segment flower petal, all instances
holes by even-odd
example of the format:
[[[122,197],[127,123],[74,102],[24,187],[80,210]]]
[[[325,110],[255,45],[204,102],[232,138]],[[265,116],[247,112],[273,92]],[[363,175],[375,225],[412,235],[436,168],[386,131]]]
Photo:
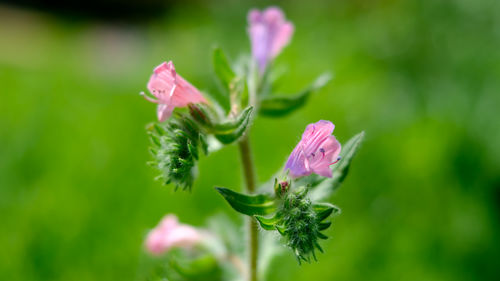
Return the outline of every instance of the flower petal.
[[[307,175],[311,173],[308,166],[308,162],[303,152],[300,142],[299,143],[292,152],[287,161],[285,168],[290,170],[290,175],[294,178]]]
[[[206,99],[202,96],[201,92],[180,76],[178,74],[177,79],[177,86],[171,98],[171,105],[174,107],[182,107],[186,106],[190,103],[207,103]]]
[[[292,152],[284,168],[290,170],[290,175],[294,178],[308,175],[314,173],[327,177],[332,177],[332,172],[329,166],[336,161],[341,149],[341,145],[332,134],[335,126],[329,121],[321,120],[319,121],[308,125],[302,135],[302,138]]]
[[[282,26],[278,32],[271,48],[271,57],[274,58],[278,55],[285,46],[289,43],[294,32],[294,26],[291,22],[287,22],[282,25]]]
[[[171,116],[174,109],[174,107],[166,104],[159,104],[157,110],[158,121],[163,122],[166,120]]]
[[[154,255],[159,255],[167,251],[173,247],[191,247],[201,241],[203,237],[202,233],[194,227],[179,223],[175,215],[167,215],[162,219],[158,225],[148,233],[145,243],[146,249]]]
[[[261,73],[263,73],[271,60],[274,59],[289,42],[294,30],[293,24],[286,21],[283,11],[277,7],[270,7],[262,12],[255,10],[251,10],[248,14],[248,18],[249,26],[248,30],[251,42],[252,56],[257,63]]]
[[[312,153],[316,153],[320,147],[321,144],[332,134],[335,127],[333,123],[329,121],[323,120],[319,120],[318,122],[311,124],[307,126],[305,131],[302,136],[302,140],[305,154],[309,157]]]
[[[150,98],[143,94],[148,101],[158,103],[157,115],[160,122],[167,120],[171,115],[175,107],[182,107],[186,106],[190,103],[206,103],[206,99],[202,96],[201,92],[180,76],[176,72],[175,68],[172,61],[164,62],[155,68],[147,86],[149,90],[158,100]]]
[[[164,216],[160,222],[158,227],[165,230],[166,229],[172,229],[178,226],[179,224],[178,219],[175,215],[171,214],[167,214],[169,215]]]

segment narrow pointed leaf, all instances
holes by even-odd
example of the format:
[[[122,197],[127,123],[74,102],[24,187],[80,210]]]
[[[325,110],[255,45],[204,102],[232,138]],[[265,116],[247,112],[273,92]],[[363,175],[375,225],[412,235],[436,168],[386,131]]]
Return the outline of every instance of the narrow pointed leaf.
[[[310,195],[314,200],[323,199],[329,197],[335,190],[339,188],[341,184],[347,176],[351,162],[354,157],[361,146],[364,139],[365,134],[364,131],[354,136],[342,146],[340,155],[341,159],[337,164],[332,165],[332,170],[333,174],[332,178],[327,178],[314,176],[309,179],[309,184],[314,187]],[[307,179],[301,179],[303,181]]]
[[[338,164],[333,166],[333,175],[330,181],[333,186],[334,184],[334,189],[340,185],[345,178],[348,172],[348,170],[352,160],[360,146],[364,138],[365,133],[363,131],[350,139],[343,147],[340,155],[341,159]]]
[[[277,229],[275,227],[276,225],[280,220],[276,213],[275,215],[270,218],[267,218],[263,216],[255,216],[255,217],[263,229],[268,230],[273,230]]]
[[[214,71],[222,87],[223,91],[217,91],[210,93],[213,98],[222,108],[227,114],[230,110],[230,90],[231,84],[235,80],[236,76],[229,63],[223,51],[219,48],[214,48],[212,59]]]
[[[220,187],[216,187],[216,189],[224,198],[231,206],[233,209],[243,214],[251,216],[260,215],[265,215],[273,213],[276,209],[275,202],[271,196],[265,194],[251,195],[247,195],[236,192],[226,188]]]
[[[208,143],[206,138],[205,135],[201,134],[199,134],[199,139],[201,146],[201,148],[204,154],[207,155],[208,153]]]
[[[213,58],[212,56],[214,69],[216,75],[225,89],[229,91],[233,82],[236,77],[236,75],[232,69],[228,61],[226,56],[221,48],[215,48],[213,52]]]
[[[150,138],[153,144],[157,146],[161,146],[161,143],[158,135],[151,133],[149,133]]]
[[[327,236],[320,232],[317,233],[318,238],[326,240],[327,238],[328,240],[328,236]]]
[[[221,142],[225,144],[228,144],[233,142],[240,138],[245,132],[251,120],[251,114],[253,110],[253,106],[248,106],[238,117],[238,118],[233,121],[229,121],[224,123],[215,125],[213,129],[215,137]]]
[[[284,227],[280,225],[276,225],[275,228],[282,236],[285,236],[286,235],[285,230],[285,228]]]
[[[336,214],[340,213],[340,209],[336,206],[329,203],[317,203],[313,205],[313,208],[316,213],[317,217],[317,221],[320,222],[329,217],[332,213]]]
[[[315,80],[308,88],[304,90],[300,93],[295,95],[273,95],[266,97],[261,101],[259,113],[266,116],[275,117],[279,117],[287,114],[292,112],[297,109],[301,108],[307,101],[311,94],[317,91],[326,85],[329,80],[331,80],[331,75],[327,73],[322,75]]]
[[[319,223],[318,228],[321,231],[325,230],[330,227],[332,223],[330,222],[321,222],[323,223]]]
[[[314,244],[317,249],[322,253],[324,253],[323,249],[322,248],[316,240],[314,243]]]

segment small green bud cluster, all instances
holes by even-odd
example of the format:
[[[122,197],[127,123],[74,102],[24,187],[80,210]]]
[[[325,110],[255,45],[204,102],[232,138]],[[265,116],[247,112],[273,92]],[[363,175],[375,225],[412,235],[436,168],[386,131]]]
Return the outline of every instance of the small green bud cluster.
[[[282,218],[281,222],[277,228],[285,238],[287,244],[294,252],[299,262],[304,261],[310,262],[311,255],[316,261],[315,248],[322,252],[323,251],[318,242],[318,239],[325,239],[328,237],[319,232],[329,227],[331,223],[322,223],[332,212],[330,211],[326,217],[315,210],[314,205],[307,196],[307,189],[303,188],[297,191],[287,193],[284,198],[282,206],[278,212]]]
[[[153,145],[151,152],[155,159],[150,163],[160,171],[158,178],[166,184],[173,183],[176,189],[181,186],[184,190],[190,189],[194,181],[196,169],[196,161],[199,157],[198,151],[200,147],[207,154],[207,145],[204,134],[200,129],[197,123],[192,120],[190,116],[183,114],[179,114],[174,118],[170,118],[167,123],[158,124],[154,124],[149,134]]]

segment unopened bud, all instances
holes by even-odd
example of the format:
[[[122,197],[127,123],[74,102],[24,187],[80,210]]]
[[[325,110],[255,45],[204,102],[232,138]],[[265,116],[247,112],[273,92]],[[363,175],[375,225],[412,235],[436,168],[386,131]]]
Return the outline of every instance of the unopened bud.
[[[276,196],[281,197],[285,194],[287,193],[290,188],[291,183],[288,180],[284,179],[286,180],[277,181],[279,180],[275,178],[275,181],[274,188]]]

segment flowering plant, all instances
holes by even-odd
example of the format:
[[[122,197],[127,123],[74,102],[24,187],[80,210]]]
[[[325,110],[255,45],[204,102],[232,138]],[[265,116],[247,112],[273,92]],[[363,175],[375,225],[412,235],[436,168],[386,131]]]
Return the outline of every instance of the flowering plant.
[[[162,270],[150,269],[161,278],[172,280],[260,280],[269,262],[269,257],[274,257],[280,252],[277,244],[282,243],[291,249],[299,262],[316,260],[316,250],[323,252],[320,241],[328,237],[322,232],[331,226],[330,216],[341,212],[338,207],[327,202],[331,194],[338,188],[345,178],[352,160],[364,137],[363,131],[342,145],[332,134],[335,126],[331,121],[320,120],[307,126],[284,166],[271,180],[257,187],[256,178],[248,135],[252,120],[259,115],[279,117],[289,114],[304,105],[311,94],[324,86],[331,79],[328,74],[321,76],[302,92],[296,95],[279,95],[272,92],[272,67],[274,59],[290,41],[294,31],[294,25],[285,19],[283,12],[278,7],[271,7],[263,11],[253,10],[248,13],[248,31],[251,43],[251,57],[236,67],[232,66],[221,49],[215,49],[213,55],[214,71],[222,87],[222,98],[216,99],[203,93],[176,73],[173,62],[164,62],[155,68],[147,86],[153,98],[141,93],[148,101],[158,104],[157,115],[158,121],[147,128],[152,142],[151,152],[154,159],[151,163],[161,174],[157,177],[167,184],[172,184],[185,190],[190,190],[196,177],[196,163],[202,153],[206,155],[234,142],[239,146],[245,180],[245,193],[222,187],[215,188],[234,210],[248,217],[247,239],[228,239],[227,231],[238,228],[230,225],[221,218],[216,219],[219,226],[204,230],[179,223],[175,215],[168,215],[148,234],[145,244],[148,251],[158,258],[162,256],[168,260],[159,259]],[[244,251],[239,245],[248,240],[248,246]],[[274,232],[280,235],[268,235],[266,231]]]

